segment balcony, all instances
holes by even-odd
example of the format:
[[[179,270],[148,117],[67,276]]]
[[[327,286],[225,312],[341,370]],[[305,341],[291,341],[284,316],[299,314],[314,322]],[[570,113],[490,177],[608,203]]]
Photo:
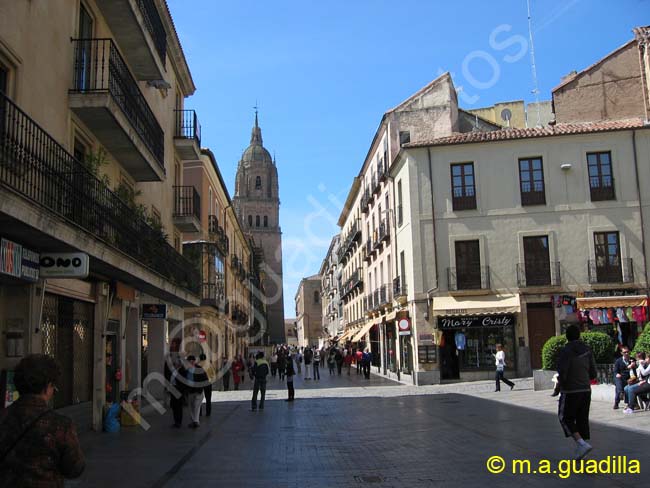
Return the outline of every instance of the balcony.
[[[387,161],[385,158],[381,158],[378,163],[378,168],[379,182],[382,182],[386,180],[388,176],[388,166]]]
[[[36,205],[58,216],[97,239],[122,252],[136,262],[179,286],[199,295],[201,281],[197,269],[171,246],[161,234],[146,223],[137,212],[123,201],[104,184],[86,169],[85,165],[70,154],[7,97],[0,91],[0,184],[29,200]]]
[[[361,209],[363,214],[368,213],[369,209],[368,208],[371,201],[371,197],[370,190],[366,187],[362,196],[361,201]]]
[[[162,181],[165,177],[164,154],[164,133],[120,53],[111,39],[77,39],[72,41],[74,45],[73,85],[70,90],[69,104],[71,109],[90,129],[102,144],[136,181]]]
[[[588,260],[588,280],[590,284],[634,283],[634,277],[633,260],[630,258],[618,258],[612,263],[606,263],[604,259]]]
[[[488,266],[470,266],[462,268],[447,268],[448,287],[449,291],[484,290],[490,289],[490,270]]]
[[[345,298],[349,295],[358,287],[362,287],[363,282],[360,274],[359,270],[355,270],[350,277],[344,284],[342,288],[341,294],[341,298]]]
[[[379,194],[381,188],[380,183],[375,173],[373,173],[371,179],[371,185],[370,187],[372,192],[370,198],[370,204],[373,201],[375,196]]]
[[[407,298],[407,286],[404,280],[400,277],[396,277],[393,281],[393,295],[394,299],[398,301],[400,304],[404,304]]]
[[[174,212],[173,214],[175,226],[183,232],[201,232],[200,196],[193,186],[174,186]]]
[[[174,144],[177,152],[182,160],[196,160],[200,158],[201,152],[201,129],[195,110],[175,110],[175,124]]]
[[[561,281],[560,262],[554,262],[542,261],[540,262],[517,263],[516,267],[517,275],[517,283],[519,288],[536,287],[561,286]]]
[[[210,235],[212,240],[216,243],[217,248],[222,256],[226,256],[229,252],[228,245],[228,241],[224,229],[219,225],[218,221],[218,217],[215,215],[208,215],[208,231]]]
[[[545,191],[529,191],[521,191],[521,206],[546,205],[545,195]]]
[[[475,195],[471,195],[469,196],[453,196],[452,201],[453,211],[471,210],[477,208],[476,199]]]
[[[379,242],[390,242],[390,228],[387,221],[385,220],[380,223],[380,225],[378,231]]]
[[[590,177],[590,195],[591,201],[601,201],[614,200],[616,199],[614,185],[614,179],[610,178],[601,181],[601,178],[595,177]]]
[[[163,80],[166,73],[165,67],[167,44],[167,35],[161,18],[154,0],[95,0],[122,50],[126,54],[137,79],[142,80]]]
[[[379,292],[379,308],[383,308],[389,305],[392,305],[392,290],[390,285],[385,284],[380,287]]]
[[[216,283],[203,283],[202,286],[201,306],[210,306],[216,309],[221,313],[226,314],[228,313],[228,302],[225,295],[225,284],[221,281]]]
[[[372,255],[374,254],[372,239],[368,239],[365,244],[363,250],[363,259],[369,263],[370,263],[372,259]]]

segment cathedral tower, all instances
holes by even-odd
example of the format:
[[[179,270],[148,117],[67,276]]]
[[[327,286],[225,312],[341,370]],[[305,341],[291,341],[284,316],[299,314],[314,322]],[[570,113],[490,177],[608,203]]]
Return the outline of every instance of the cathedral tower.
[[[263,145],[261,130],[258,124],[258,115],[256,110],[255,117],[255,124],[253,128],[249,147],[244,151],[238,165],[233,203],[235,210],[246,233],[252,237],[255,246],[261,248],[263,252],[264,291],[267,298],[267,332],[272,343],[285,343],[284,330],[284,311],[282,277],[282,248],[281,231],[279,223],[279,190],[277,169],[275,162]]]

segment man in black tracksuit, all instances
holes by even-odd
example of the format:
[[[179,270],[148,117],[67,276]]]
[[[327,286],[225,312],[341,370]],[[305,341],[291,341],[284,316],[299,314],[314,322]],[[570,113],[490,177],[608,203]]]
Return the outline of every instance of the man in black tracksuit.
[[[572,325],[567,328],[566,335],[568,343],[561,351],[558,360],[558,370],[561,392],[559,403],[558,416],[566,437],[572,437],[576,443],[575,459],[582,459],[593,447],[585,441],[590,438],[589,425],[589,413],[591,398],[591,381],[597,377],[595,360],[590,349],[580,338],[580,332],[577,326]]]
[[[261,397],[259,407],[260,411],[264,409],[264,404],[265,398],[267,377],[270,371],[269,363],[264,358],[264,353],[261,351],[256,354],[256,361],[253,367],[254,382],[252,402],[251,403],[251,410],[253,411],[257,410],[257,401],[258,391],[261,392]]]

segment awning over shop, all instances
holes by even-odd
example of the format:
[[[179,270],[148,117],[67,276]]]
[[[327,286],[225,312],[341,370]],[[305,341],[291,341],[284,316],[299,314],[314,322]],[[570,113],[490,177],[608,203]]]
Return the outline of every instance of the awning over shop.
[[[365,335],[375,324],[375,322],[369,322],[362,327],[352,339],[352,342],[358,342],[361,338],[365,336]]]
[[[347,339],[353,331],[349,330],[345,331],[344,332],[339,338],[338,341],[341,342],[346,341]]]
[[[631,296],[603,297],[591,297],[577,298],[577,306],[579,310],[584,310],[598,308],[610,308],[647,306],[648,298],[646,295],[635,295]]]
[[[441,316],[478,315],[512,313],[520,313],[520,298],[518,293],[511,295],[492,295],[465,297],[433,297],[433,314]]]
[[[397,313],[394,309],[393,311],[387,314],[385,318],[385,321],[388,322],[394,321],[396,318],[396,313]]]

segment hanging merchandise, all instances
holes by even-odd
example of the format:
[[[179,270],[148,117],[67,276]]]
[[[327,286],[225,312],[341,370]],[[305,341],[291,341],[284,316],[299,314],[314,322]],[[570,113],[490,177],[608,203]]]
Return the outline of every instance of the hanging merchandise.
[[[617,326],[617,332],[618,344],[622,344],[623,342],[623,337],[621,327],[619,323]]]
[[[634,321],[638,323],[642,323],[644,322],[642,314],[644,308],[640,307],[633,307],[633,315]]]
[[[599,317],[601,325],[602,324],[606,324],[610,323],[608,321],[607,313],[605,309],[599,309],[597,310]]]
[[[622,323],[627,323],[628,321],[625,311],[622,307],[620,307],[616,309],[616,316],[619,322]]]
[[[606,311],[608,322],[609,323],[614,323],[615,313],[614,309],[610,308],[609,307]]]
[[[601,315],[597,309],[592,309],[589,313],[589,315],[594,325],[600,325],[601,321]]]
[[[627,307],[625,312],[629,322],[634,322],[634,318],[633,311],[632,307]]]
[[[459,331],[460,332],[456,332],[455,336],[455,340],[456,348],[461,351],[465,349],[466,343],[466,337],[464,333]]]

